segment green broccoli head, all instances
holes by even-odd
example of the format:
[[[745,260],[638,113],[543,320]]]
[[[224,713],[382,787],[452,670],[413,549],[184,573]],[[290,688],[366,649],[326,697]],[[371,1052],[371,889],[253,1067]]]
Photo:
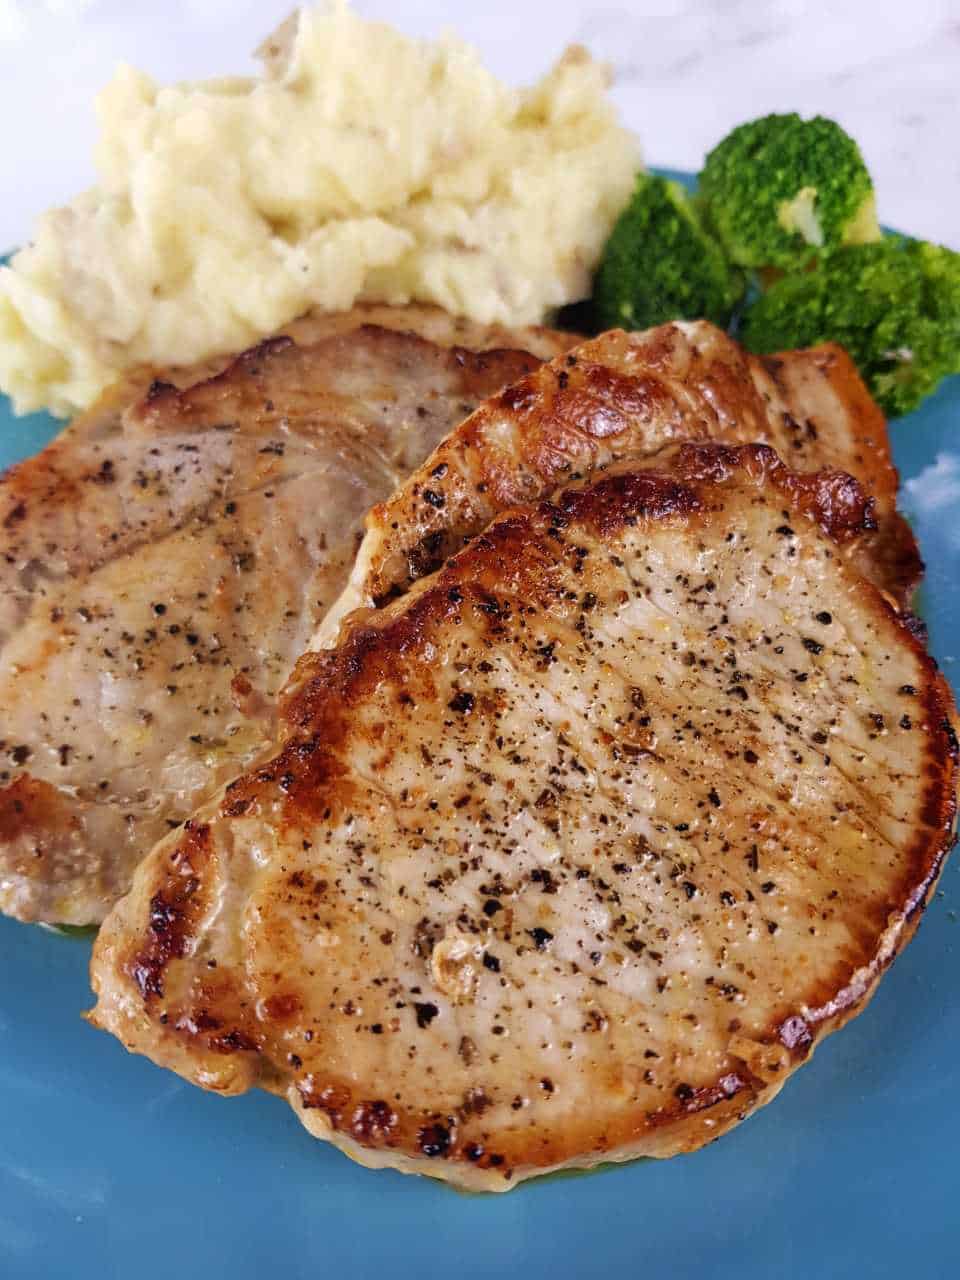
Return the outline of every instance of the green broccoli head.
[[[856,142],[834,121],[818,116],[806,121],[795,113],[767,116],[737,127],[708,154],[698,187],[712,224],[731,260],[743,267],[788,270],[803,266],[820,252],[849,244],[869,243],[880,239],[872,181]]]
[[[878,403],[890,417],[904,414],[917,407],[945,376],[960,372],[960,254],[936,245],[890,236],[878,243],[841,249],[822,260],[813,271],[782,278],[748,308],[742,320],[740,337],[749,349],[762,354],[834,340],[847,350]]]
[[[674,319],[707,318],[724,327],[744,293],[743,275],[731,267],[718,243],[704,226],[694,206],[680,185],[655,175],[640,175],[633,197],[616,224],[607,243],[594,282],[592,303],[593,319],[602,328],[619,327],[642,329]]]

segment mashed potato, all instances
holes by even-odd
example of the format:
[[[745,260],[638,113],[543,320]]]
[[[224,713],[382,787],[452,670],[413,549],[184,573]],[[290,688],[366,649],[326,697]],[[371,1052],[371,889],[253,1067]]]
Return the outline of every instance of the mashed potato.
[[[429,301],[478,321],[517,324],[539,321],[549,309],[584,296],[603,243],[629,195],[639,160],[634,138],[618,124],[605,94],[605,72],[581,50],[571,50],[535,88],[517,92],[492,77],[471,49],[450,38],[434,43],[416,42],[337,6],[299,13],[264,44],[262,77],[162,87],[134,69],[122,68],[99,98],[98,186],[41,218],[33,242],[0,271],[0,384],[21,412],[44,406],[61,415],[87,406],[107,384],[133,365],[178,365],[242,347],[313,307],[339,311],[360,300],[394,303]]]

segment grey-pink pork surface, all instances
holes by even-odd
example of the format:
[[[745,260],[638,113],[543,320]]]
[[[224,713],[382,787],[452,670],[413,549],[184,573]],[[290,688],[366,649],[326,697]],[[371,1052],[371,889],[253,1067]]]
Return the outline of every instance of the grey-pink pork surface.
[[[483,400],[534,367],[575,340],[543,330],[506,331],[461,324],[429,308],[365,308],[344,316],[307,320],[227,364],[171,375],[175,382],[135,379],[65,430],[45,451],[9,470],[0,487],[0,907],[20,919],[80,924],[99,921],[129,886],[134,867],[159,838],[262,751],[274,731],[273,699],[330,603],[344,586],[368,507],[386,496],[447,432]]]

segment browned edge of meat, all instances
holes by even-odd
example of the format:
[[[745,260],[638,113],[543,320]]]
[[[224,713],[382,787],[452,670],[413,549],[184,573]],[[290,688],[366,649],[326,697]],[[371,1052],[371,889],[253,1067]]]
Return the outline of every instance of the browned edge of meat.
[[[899,477],[892,460],[888,428],[883,412],[870,394],[849,354],[836,343],[827,343],[807,350],[756,358],[776,385],[785,404],[803,404],[806,397],[805,379],[810,369],[816,370],[851,417],[858,446],[855,457],[845,465],[877,499],[883,515],[874,534],[857,548],[854,559],[863,574],[888,591],[901,606],[908,606],[925,570],[911,527],[896,508]],[[797,425],[798,432],[830,432],[829,422],[807,422],[805,426]],[[791,461],[790,453],[784,452],[787,462]]]

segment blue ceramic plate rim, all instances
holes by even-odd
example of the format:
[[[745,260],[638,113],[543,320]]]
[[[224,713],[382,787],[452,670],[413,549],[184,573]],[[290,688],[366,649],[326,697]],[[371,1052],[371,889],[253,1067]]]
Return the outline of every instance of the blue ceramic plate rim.
[[[960,876],[951,862],[916,940],[890,973],[867,1012],[826,1043],[774,1103],[710,1149],[668,1162],[645,1162],[582,1178],[538,1182],[501,1197],[464,1197],[426,1180],[361,1170],[331,1148],[310,1139],[280,1101],[259,1094],[227,1102],[192,1089],[87,1027],[77,1015],[90,1001],[85,969],[89,944],[0,920],[0,1275],[9,1280],[24,1276],[169,1277],[172,1265],[187,1275],[303,1275],[334,1268],[346,1276],[423,1277],[453,1268],[459,1276],[548,1274],[559,1280],[631,1267],[670,1277],[809,1277],[955,1274],[960,1228],[955,1197],[960,1110],[954,1103],[960,1076],[960,999],[950,972],[957,955]],[[933,650],[951,676],[960,626],[960,379],[952,379],[914,415],[891,425],[895,456],[905,482],[903,501],[929,565],[923,599]],[[0,398],[0,463],[6,464],[40,446],[52,432],[43,414],[11,424]]]

